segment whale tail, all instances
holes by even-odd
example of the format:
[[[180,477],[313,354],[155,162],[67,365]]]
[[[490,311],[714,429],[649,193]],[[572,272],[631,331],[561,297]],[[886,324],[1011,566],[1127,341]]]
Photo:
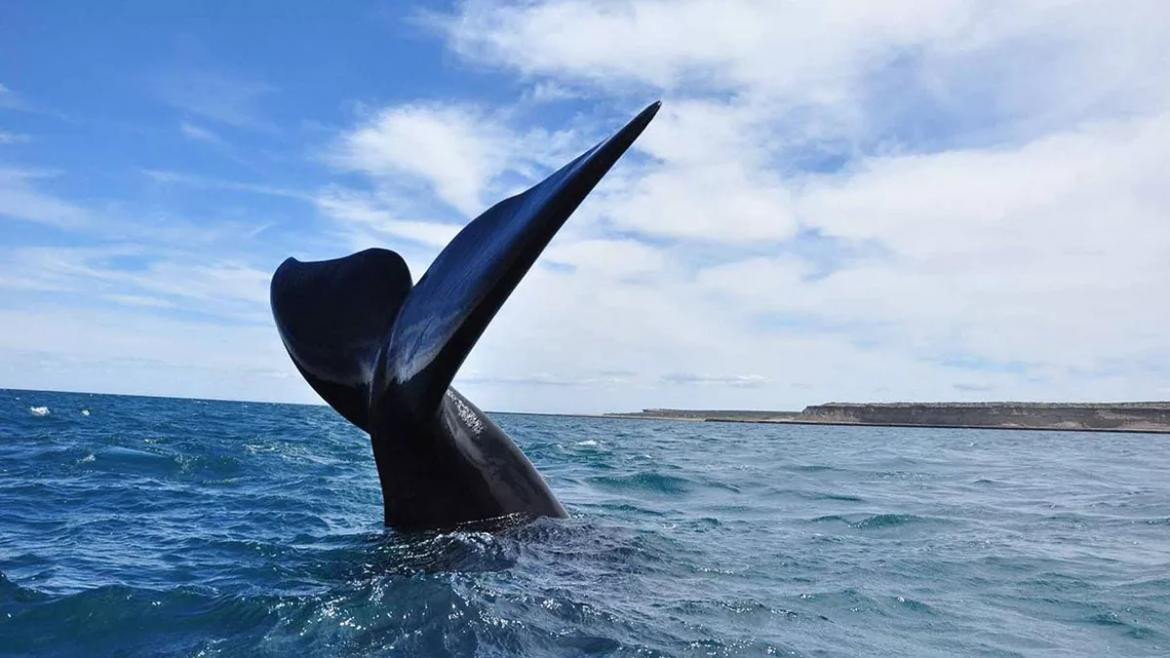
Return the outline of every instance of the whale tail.
[[[421,422],[435,415],[456,372],[493,317],[565,221],[650,122],[660,106],[654,103],[614,134],[523,193],[501,201],[464,227],[437,257],[414,286],[403,258],[389,250],[371,249],[330,261],[302,262],[289,258],[275,271],[271,286],[271,303],[278,331],[295,365],[321,397],[350,422],[369,432],[375,411],[386,405]]]
[[[412,289],[411,277],[406,264],[397,253],[383,249],[369,249],[338,259],[303,263],[289,257],[275,272],[271,283],[270,296],[276,326],[292,361],[313,389],[340,414],[359,428],[370,432],[369,411],[375,368],[401,306]]]

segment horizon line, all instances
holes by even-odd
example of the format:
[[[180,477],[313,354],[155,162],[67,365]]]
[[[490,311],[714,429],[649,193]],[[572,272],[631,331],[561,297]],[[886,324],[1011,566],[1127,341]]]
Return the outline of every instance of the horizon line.
[[[1117,405],[1170,404],[1170,400],[1150,400],[1100,400],[1087,402],[1027,400],[1000,400],[975,402],[967,401],[920,401],[854,402],[832,401],[808,404],[804,408],[819,406],[844,405],[938,405],[945,404],[958,405],[1033,404],[1064,405]],[[66,394],[135,397],[158,399],[284,405],[330,407],[325,401],[309,402],[280,401],[211,397],[199,397],[143,393],[121,393],[52,389],[40,389],[0,386],[0,391],[10,391],[34,393],[61,393]],[[633,411],[613,411],[592,413],[582,412],[558,412],[485,410],[486,413],[564,416],[603,417],[637,414],[659,411],[784,413],[800,413],[802,410],[756,409],[730,409],[667,407],[644,407]]]

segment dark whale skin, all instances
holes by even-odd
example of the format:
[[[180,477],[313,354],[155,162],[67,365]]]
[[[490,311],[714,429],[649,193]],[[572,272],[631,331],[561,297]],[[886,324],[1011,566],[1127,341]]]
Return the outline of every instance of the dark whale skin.
[[[414,285],[405,262],[395,252],[374,247],[339,259],[310,262],[287,259],[274,273],[270,293],[276,327],[292,360],[307,382],[342,416],[369,434],[383,494],[385,524],[402,529],[433,529],[508,516],[564,517],[567,513],[532,464],[498,426],[450,385],[457,371],[496,313],[565,221],[650,122],[660,106],[655,102],[614,134],[528,190],[498,203],[461,229]]]
[[[386,524],[403,529],[423,529],[449,527],[463,523],[511,515],[565,517],[566,512],[535,468],[520,450],[495,423],[453,388],[448,388],[438,413],[420,426],[405,425],[399,415],[375,416],[371,439],[382,488]]]

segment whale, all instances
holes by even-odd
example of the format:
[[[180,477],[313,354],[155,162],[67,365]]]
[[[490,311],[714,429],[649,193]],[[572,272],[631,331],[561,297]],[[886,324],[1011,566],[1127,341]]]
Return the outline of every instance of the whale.
[[[497,203],[462,228],[415,283],[402,256],[386,248],[371,248],[336,259],[304,262],[289,257],[275,270],[270,287],[270,301],[276,328],[293,363],[313,390],[345,419],[368,434],[381,487],[385,525],[404,530],[430,530],[501,518],[567,517],[567,512],[536,469],[510,438],[487,415],[451,385],[458,370],[495,315],[567,219],[650,123],[661,105],[655,101],[616,132],[529,189]]]

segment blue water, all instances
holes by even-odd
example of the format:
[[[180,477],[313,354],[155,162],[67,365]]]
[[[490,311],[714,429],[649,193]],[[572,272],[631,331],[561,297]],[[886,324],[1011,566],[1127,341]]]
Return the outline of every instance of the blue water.
[[[431,534],[401,534],[381,528],[380,500],[368,440],[327,408],[0,390],[0,655],[380,655],[401,656],[624,655],[1170,655],[1170,436],[1153,435],[748,425],[512,415],[494,415],[545,475],[573,517],[490,532],[475,528]]]

